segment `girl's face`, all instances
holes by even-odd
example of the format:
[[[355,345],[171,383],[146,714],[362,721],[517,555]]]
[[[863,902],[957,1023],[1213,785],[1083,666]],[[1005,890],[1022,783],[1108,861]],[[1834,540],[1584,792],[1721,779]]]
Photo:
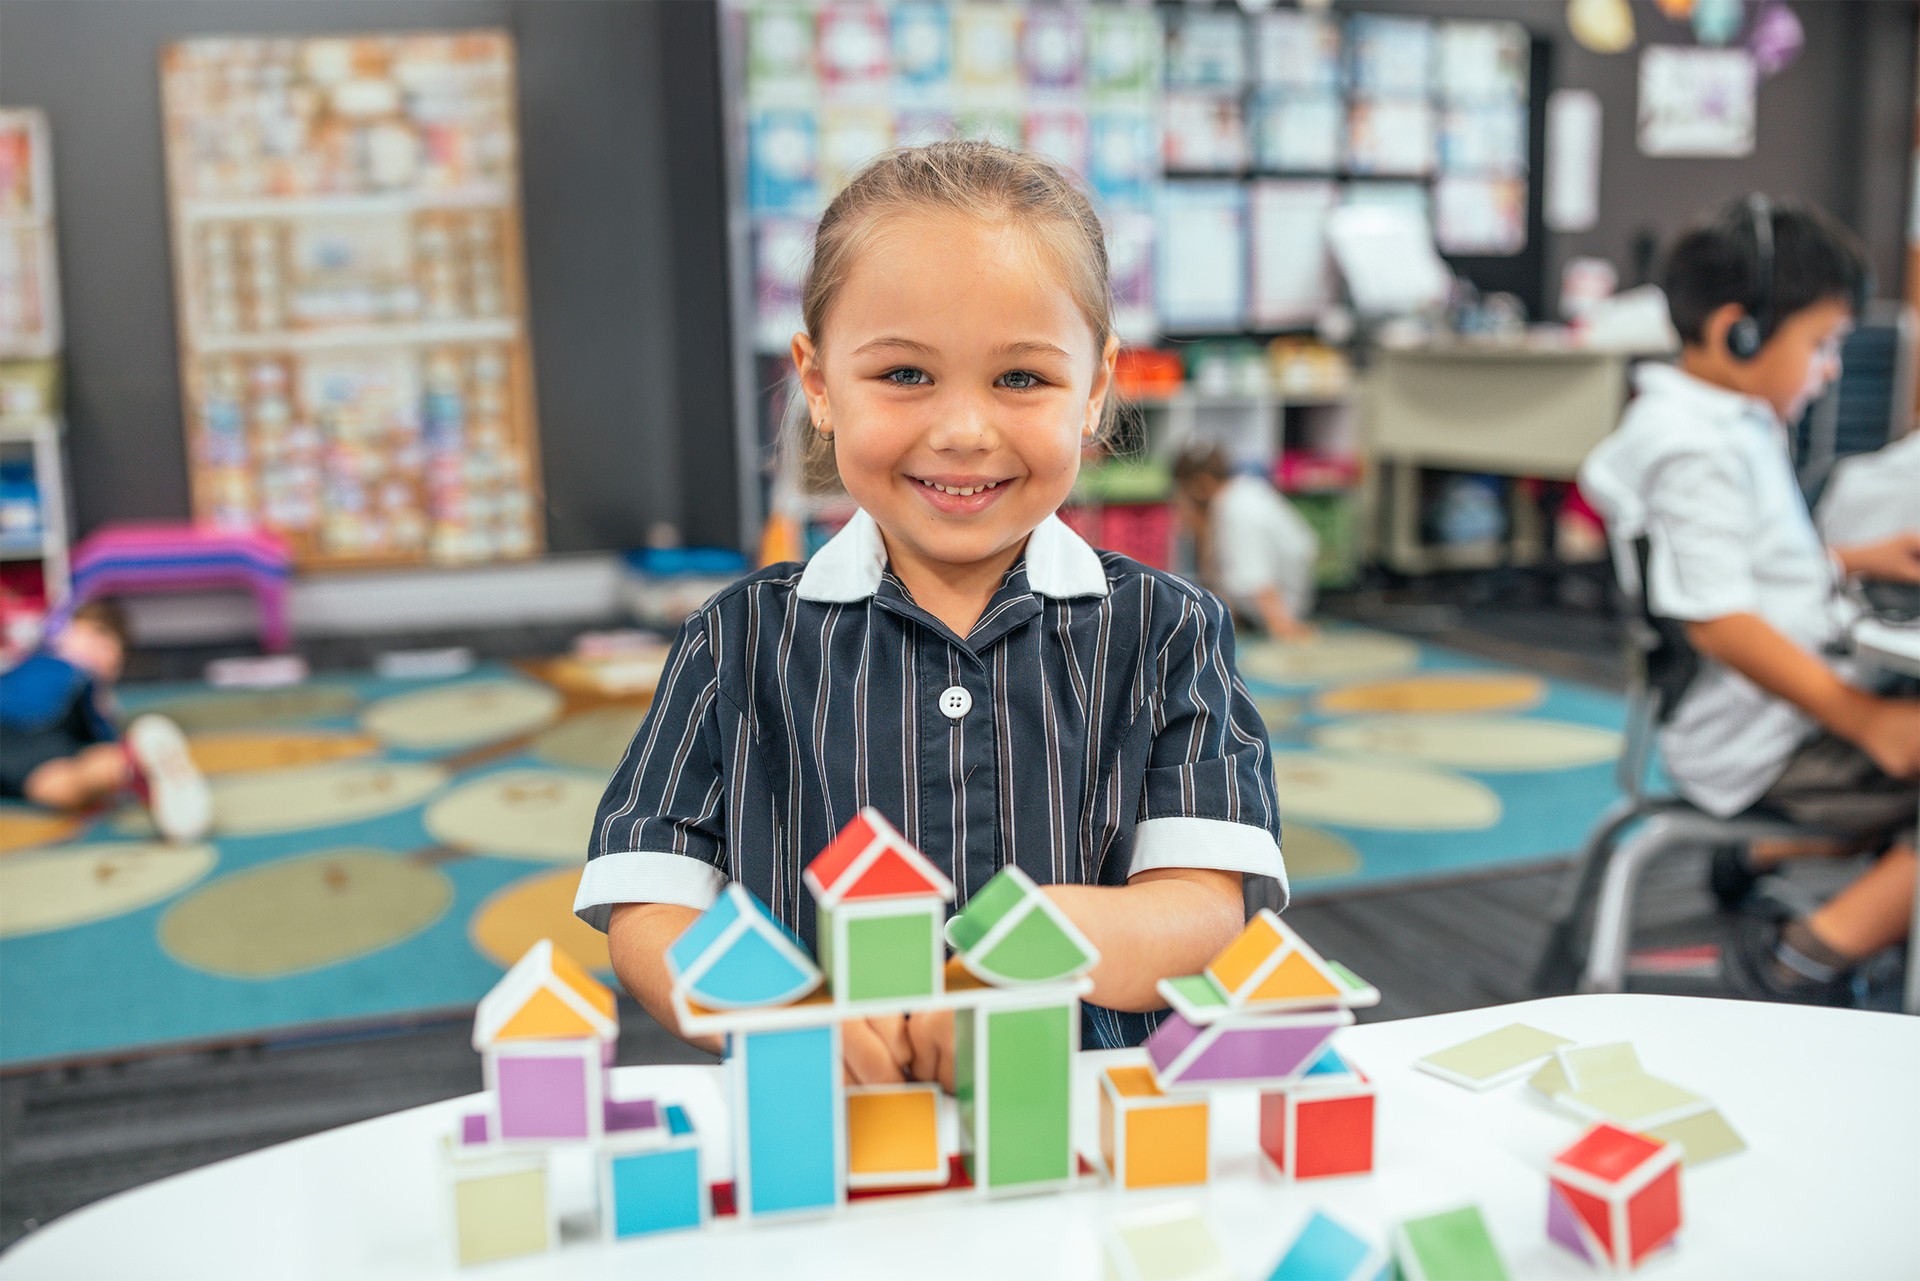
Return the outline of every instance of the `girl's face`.
[[[833,434],[838,471],[849,494],[881,527],[894,571],[906,584],[993,585],[1022,550],[1027,535],[1064,502],[1076,478],[1082,442],[1098,423],[1118,347],[1116,339],[1097,349],[1093,332],[1056,272],[1020,230],[951,214],[902,218],[882,229],[858,258],[836,295],[818,348],[805,333],[794,336],[793,354],[812,419]]]

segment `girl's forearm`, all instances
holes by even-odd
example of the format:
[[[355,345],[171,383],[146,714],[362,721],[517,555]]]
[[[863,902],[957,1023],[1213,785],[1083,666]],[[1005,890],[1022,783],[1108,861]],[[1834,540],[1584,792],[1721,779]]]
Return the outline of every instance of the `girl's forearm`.
[[[681,1032],[670,999],[671,975],[666,962],[666,950],[700,914],[698,910],[677,904],[631,903],[614,907],[607,934],[614,972],[626,989],[660,1025],[700,1049],[717,1054],[723,1052],[720,1038],[712,1036],[687,1036]]]
[[[1125,886],[1052,885],[1044,889],[1098,949],[1101,958],[1091,973],[1095,988],[1087,999],[1112,1009],[1139,1012],[1160,1009],[1167,1003],[1154,990],[1159,979],[1197,973],[1240,932],[1245,920],[1240,874],[1206,869],[1163,869],[1138,874]]]

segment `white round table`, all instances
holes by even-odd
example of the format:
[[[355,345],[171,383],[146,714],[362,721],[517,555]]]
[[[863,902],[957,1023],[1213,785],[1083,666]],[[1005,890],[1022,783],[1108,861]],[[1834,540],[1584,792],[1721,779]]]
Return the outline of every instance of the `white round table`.
[[[828,1218],[772,1224],[718,1220],[707,1228],[613,1244],[573,1241],[552,1253],[461,1272],[454,1264],[437,1153],[439,1138],[474,1100],[450,1100],[326,1132],[159,1181],[79,1210],[28,1236],[0,1259],[0,1278],[146,1279],[468,1277],[513,1281],[531,1278],[738,1277],[1093,1278],[1101,1276],[1101,1236],[1116,1214],[1168,1200],[1192,1200],[1212,1222],[1241,1277],[1264,1278],[1312,1209],[1322,1208],[1381,1241],[1398,1219],[1476,1201],[1516,1278],[1589,1278],[1596,1274],[1545,1238],[1546,1162],[1584,1128],[1517,1083],[1477,1095],[1412,1068],[1414,1058],[1517,1021],[1587,1043],[1632,1040],[1647,1071],[1712,1098],[1750,1149],[1683,1174],[1684,1225],[1678,1249],[1646,1266],[1649,1278],[1858,1278],[1873,1281],[1920,1277],[1920,1020],[1904,1016],[1625,993],[1568,997],[1343,1029],[1335,1044],[1375,1080],[1378,1092],[1376,1169],[1372,1175],[1288,1184],[1263,1168],[1254,1144],[1254,1096],[1223,1097],[1214,1109],[1215,1181],[1204,1189],[1117,1193],[1092,1180],[1071,1192],[992,1202],[970,1194],[931,1194],[862,1202]],[[727,1170],[718,1069],[698,1067],[618,1068],[615,1095],[683,1101],[703,1135],[710,1171]],[[1075,1117],[1083,1149],[1091,1147],[1095,1102],[1083,1079]],[[1082,1056],[1084,1072],[1139,1051]]]

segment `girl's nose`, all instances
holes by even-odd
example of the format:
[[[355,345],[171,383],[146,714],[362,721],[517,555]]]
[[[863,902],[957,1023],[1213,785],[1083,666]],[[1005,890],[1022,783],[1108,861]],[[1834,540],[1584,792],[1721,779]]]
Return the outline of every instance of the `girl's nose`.
[[[946,451],[966,451],[990,448],[996,438],[991,406],[973,397],[959,397],[940,416],[929,442],[934,448]]]

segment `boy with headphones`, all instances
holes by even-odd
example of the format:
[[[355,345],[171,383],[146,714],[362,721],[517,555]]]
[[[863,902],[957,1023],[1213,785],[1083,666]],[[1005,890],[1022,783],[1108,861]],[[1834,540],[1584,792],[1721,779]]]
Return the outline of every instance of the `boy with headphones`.
[[[1683,349],[1677,366],[1647,365],[1636,370],[1636,396],[1617,431],[1590,454],[1579,476],[1582,490],[1608,524],[1621,577],[1657,618],[1678,621],[1701,663],[1660,733],[1663,762],[1682,794],[1704,810],[1726,817],[1755,808],[1847,835],[1846,848],[1892,848],[1842,893],[1805,918],[1746,917],[1725,956],[1728,979],[1744,995],[1843,1004],[1854,964],[1906,937],[1915,882],[1913,826],[1920,803],[1920,699],[1884,697],[1843,651],[1856,611],[1843,587],[1847,576],[1920,582],[1920,535],[1910,534],[1865,546],[1828,548],[1819,539],[1792,469],[1787,429],[1840,372],[1839,349],[1868,293],[1864,252],[1854,235],[1822,211],[1752,196],[1683,234],[1670,252],[1663,284]],[[1822,850],[1761,848],[1716,860],[1714,888],[1724,901],[1737,901],[1773,862]],[[1645,582],[1631,547],[1645,539]]]

